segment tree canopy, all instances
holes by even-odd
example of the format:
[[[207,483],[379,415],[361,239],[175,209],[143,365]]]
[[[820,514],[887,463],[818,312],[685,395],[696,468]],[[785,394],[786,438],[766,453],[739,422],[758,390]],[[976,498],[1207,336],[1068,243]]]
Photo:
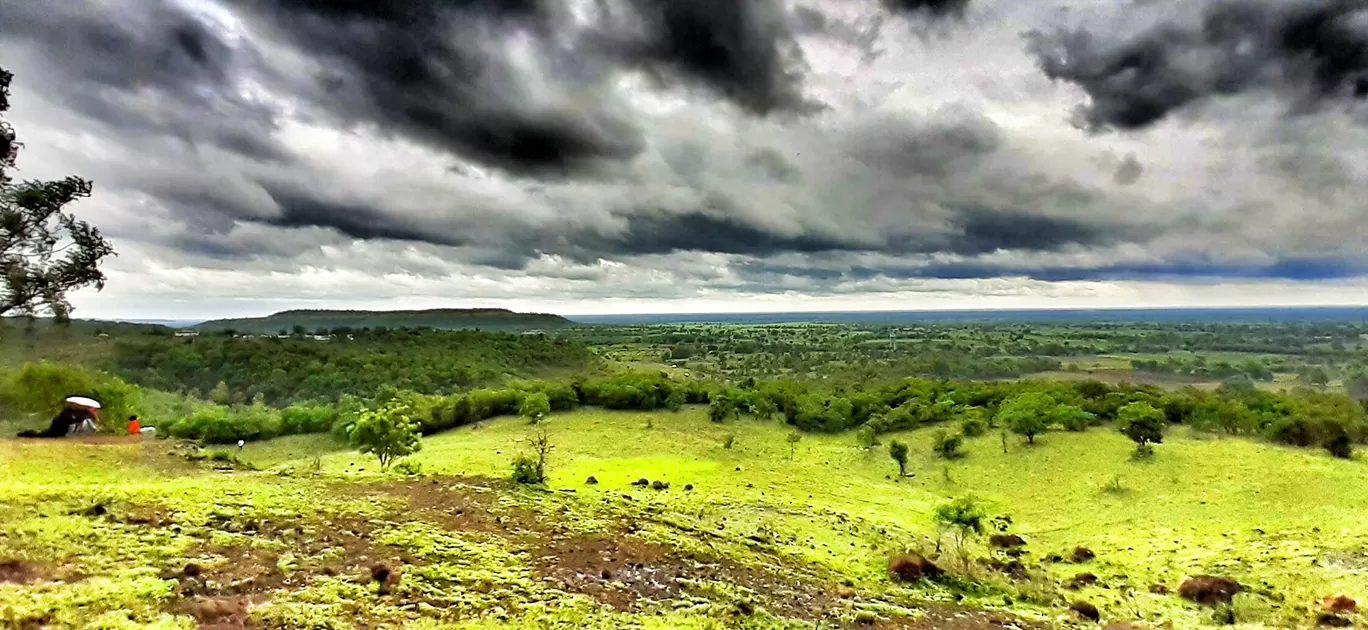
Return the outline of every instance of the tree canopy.
[[[66,211],[68,205],[91,194],[92,182],[75,177],[50,182],[28,181],[16,183],[11,174],[15,168],[20,144],[11,125],[2,117],[9,108],[9,89],[13,74],[0,67],[0,283],[0,316],[50,314],[61,320],[66,319],[71,309],[66,295],[71,291],[90,286],[103,289],[105,278],[98,265],[114,251],[97,229]]]

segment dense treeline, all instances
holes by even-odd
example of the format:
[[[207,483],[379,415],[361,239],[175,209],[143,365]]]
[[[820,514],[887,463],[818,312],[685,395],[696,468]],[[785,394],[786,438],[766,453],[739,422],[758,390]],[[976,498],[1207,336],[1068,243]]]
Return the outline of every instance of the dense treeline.
[[[333,431],[344,436],[360,409],[380,407],[400,400],[411,409],[426,436],[501,416],[517,415],[530,395],[544,396],[552,413],[582,406],[646,411],[677,410],[686,405],[708,404],[711,419],[725,423],[745,416],[784,422],[806,432],[860,431],[861,440],[872,444],[880,434],[948,423],[969,437],[996,429],[1015,431],[1034,439],[1035,434],[1053,430],[1079,431],[1116,421],[1121,410],[1132,403],[1144,403],[1161,411],[1169,423],[1187,425],[1201,431],[1262,438],[1299,447],[1322,446],[1341,456],[1354,444],[1368,440],[1368,429],[1363,406],[1345,396],[1306,389],[1277,394],[1234,383],[1211,392],[1191,388],[1171,392],[1148,386],[1112,385],[1094,381],[965,381],[913,378],[869,391],[818,392],[797,381],[748,381],[738,386],[691,380],[678,380],[655,374],[620,376],[564,382],[522,382],[498,389],[481,389],[454,395],[428,395],[388,387],[368,401],[347,398],[337,406],[295,405],[280,412],[258,404],[231,408],[207,407],[171,426],[170,435],[219,443],[297,433]],[[1037,429],[1022,430],[1020,416],[1026,416]]]
[[[275,407],[302,401],[335,401],[345,394],[368,396],[387,386],[428,394],[448,393],[478,386],[499,383],[510,378],[587,371],[592,365],[592,355],[580,344],[541,336],[481,332],[408,329],[404,330],[362,330],[324,340],[300,337],[278,338],[236,338],[225,335],[178,338],[149,336],[118,341],[113,348],[111,370],[144,387],[189,393],[221,404],[244,403],[257,399]]]

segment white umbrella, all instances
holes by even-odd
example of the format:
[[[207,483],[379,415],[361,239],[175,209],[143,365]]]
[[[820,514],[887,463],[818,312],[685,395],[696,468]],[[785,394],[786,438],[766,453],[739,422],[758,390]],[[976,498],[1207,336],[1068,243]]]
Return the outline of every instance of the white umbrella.
[[[87,397],[74,396],[66,398],[65,402],[93,409],[100,409],[101,405],[99,402]]]

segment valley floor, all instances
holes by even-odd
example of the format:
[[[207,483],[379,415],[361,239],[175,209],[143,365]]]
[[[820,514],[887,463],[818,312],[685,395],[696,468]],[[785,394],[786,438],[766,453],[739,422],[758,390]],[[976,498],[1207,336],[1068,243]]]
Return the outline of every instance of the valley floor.
[[[501,480],[535,428],[510,417],[424,439],[420,476],[380,475],[374,462],[321,436],[280,439],[229,453],[258,470],[191,462],[168,441],[0,441],[0,626],[22,628],[380,628],[762,628],[813,627],[962,628],[1087,626],[1068,606],[1082,600],[1098,607],[1103,622],[1182,628],[1209,625],[1228,615],[1243,627],[1312,626],[1327,595],[1368,596],[1368,471],[1360,461],[1337,461],[1319,452],[1176,432],[1146,461],[1131,461],[1132,443],[1108,429],[1043,435],[1034,447],[993,434],[969,440],[966,458],[948,462],[931,456],[931,430],[893,436],[912,445],[911,477],[899,479],[885,448],[861,449],[850,435],[805,435],[794,445],[782,424],[743,419],[715,425],[701,408],[677,413],[618,413],[589,410],[552,416],[541,424],[553,443],[548,490],[521,489]],[[959,554],[935,530],[930,515],[936,504],[974,494],[1027,541],[1019,563],[975,541]],[[1246,587],[1229,608],[1198,607],[1173,593],[1185,576],[1228,575]],[[912,549],[928,555],[953,575],[937,583],[900,584],[888,578],[887,558]],[[1070,556],[1079,545],[1097,557],[1077,564]],[[632,485],[638,479],[670,484],[659,490]],[[1070,588],[1081,573],[1097,581]]]

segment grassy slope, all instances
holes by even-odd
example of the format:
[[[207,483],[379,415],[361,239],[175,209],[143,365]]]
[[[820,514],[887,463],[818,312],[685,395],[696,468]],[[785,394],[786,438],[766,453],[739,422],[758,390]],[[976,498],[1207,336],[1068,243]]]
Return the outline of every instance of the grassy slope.
[[[556,446],[552,485],[606,496],[626,490],[636,478],[663,479],[674,485],[660,506],[673,517],[697,526],[714,528],[725,517],[729,532],[776,530],[794,535],[790,550],[871,583],[881,579],[888,549],[933,533],[928,516],[931,506],[951,496],[975,493],[1015,519],[1015,530],[1028,538],[1035,559],[1085,544],[1099,554],[1091,566],[1053,565],[1044,570],[1062,581],[1082,570],[1098,574],[1110,588],[1085,589],[1082,594],[1113,617],[1159,617],[1190,623],[1205,616],[1175,598],[1147,594],[1150,583],[1176,587],[1184,576],[1209,572],[1230,575],[1252,586],[1267,585],[1286,600],[1285,613],[1303,619],[1312,603],[1333,592],[1368,597],[1368,527],[1361,518],[1368,505],[1368,471],[1360,461],[1336,461],[1317,451],[1299,450],[1234,439],[1194,439],[1183,432],[1170,438],[1153,461],[1133,463],[1128,456],[1134,444],[1109,431],[1048,434],[1032,449],[1011,438],[1006,456],[996,434],[970,441],[968,458],[947,464],[930,456],[930,430],[903,436],[912,446],[915,478],[897,483],[884,478],[896,469],[883,450],[871,454],[854,447],[851,436],[805,436],[791,462],[781,426],[744,420],[721,426],[707,422],[701,409],[678,414],[639,414],[587,411],[555,417],[546,424]],[[418,459],[431,469],[464,474],[502,474],[516,441],[530,429],[516,420],[502,420],[477,430],[465,430],[429,439]],[[1120,495],[1102,490],[1116,476],[1128,490]],[[342,454],[328,461],[331,467],[362,461]],[[1274,606],[1261,598],[1241,603],[1251,609]],[[732,451],[720,446],[727,433],[738,436]],[[590,490],[582,482],[594,474],[603,484]],[[686,482],[699,487],[693,494],[676,492]],[[834,514],[865,521],[850,525]],[[1136,590],[1129,597],[1119,594],[1128,585]]]
[[[1079,597],[1099,605],[1106,619],[1162,619],[1184,628],[1208,622],[1210,612],[1146,590],[1153,582],[1175,587],[1184,575],[1209,572],[1230,575],[1267,594],[1237,599],[1239,618],[1282,628],[1311,620],[1313,603],[1329,593],[1368,596],[1368,528],[1360,518],[1368,504],[1365,464],[1328,459],[1323,454],[1244,441],[1171,436],[1151,462],[1130,462],[1130,442],[1108,431],[1045,435],[1034,449],[1011,440],[1006,455],[996,434],[970,441],[968,458],[947,465],[929,456],[929,430],[899,436],[913,444],[912,480],[886,480],[895,467],[882,450],[870,454],[855,447],[850,436],[804,436],[792,461],[782,425],[747,420],[712,425],[701,408],[672,415],[582,411],[552,417],[544,424],[555,444],[551,486],[575,490],[574,495],[507,493],[498,502],[557,514],[563,525],[592,529],[613,518],[639,522],[639,537],[678,546],[723,549],[733,557],[763,562],[773,554],[803,557],[852,580],[869,599],[903,597],[884,577],[884,560],[893,549],[928,544],[930,507],[950,496],[975,493],[1015,519],[1015,531],[1029,538],[1027,564],[1040,568],[1036,584],[1010,588],[1013,611],[1062,619],[1060,604]],[[159,460],[149,447],[39,446],[0,440],[0,555],[49,561],[82,550],[79,568],[102,577],[38,587],[0,584],[0,615],[50,605],[74,619],[115,603],[133,609],[135,621],[108,612],[105,627],[175,626],[177,619],[158,616],[169,589],[150,568],[196,556],[195,536],[241,536],[206,530],[202,525],[213,513],[253,519],[305,515],[327,525],[352,514],[376,514],[390,499],[329,493],[321,480],[268,473],[190,473]],[[428,472],[502,476],[530,427],[511,417],[429,438],[417,458]],[[430,531],[409,546],[435,569],[504,582],[527,599],[547,596],[516,572],[533,557],[471,532],[454,534],[478,563],[447,566],[448,556],[434,557]],[[320,436],[249,445],[242,456],[263,466],[305,466],[319,454],[326,474],[363,481],[375,464]],[[583,626],[615,627],[654,618],[658,627],[722,627],[719,615],[673,613],[662,619],[607,612],[584,613],[583,600],[570,598],[548,612],[486,618],[467,627],[526,627],[578,618]],[[156,503],[177,512],[184,532],[154,534],[67,514],[97,498]],[[363,597],[352,587],[320,578],[266,608],[271,619],[331,618],[338,597]],[[1080,543],[1096,551],[1099,559],[1086,565],[1038,563],[1045,554],[1067,552]],[[1098,574],[1105,586],[1064,592],[1057,583],[1081,571]],[[630,482],[641,477],[673,483],[665,492],[631,488]],[[968,598],[969,604],[1003,606],[1001,589]],[[1119,475],[1129,492],[1111,495],[1101,488]],[[946,599],[952,594],[932,587],[918,595]],[[728,434],[737,436],[732,450],[721,447]],[[518,574],[498,577],[500,562]],[[1054,598],[1049,607],[1022,602]],[[289,627],[345,627],[302,623]],[[586,487],[589,474],[603,483]],[[96,603],[75,608],[81,597]]]

